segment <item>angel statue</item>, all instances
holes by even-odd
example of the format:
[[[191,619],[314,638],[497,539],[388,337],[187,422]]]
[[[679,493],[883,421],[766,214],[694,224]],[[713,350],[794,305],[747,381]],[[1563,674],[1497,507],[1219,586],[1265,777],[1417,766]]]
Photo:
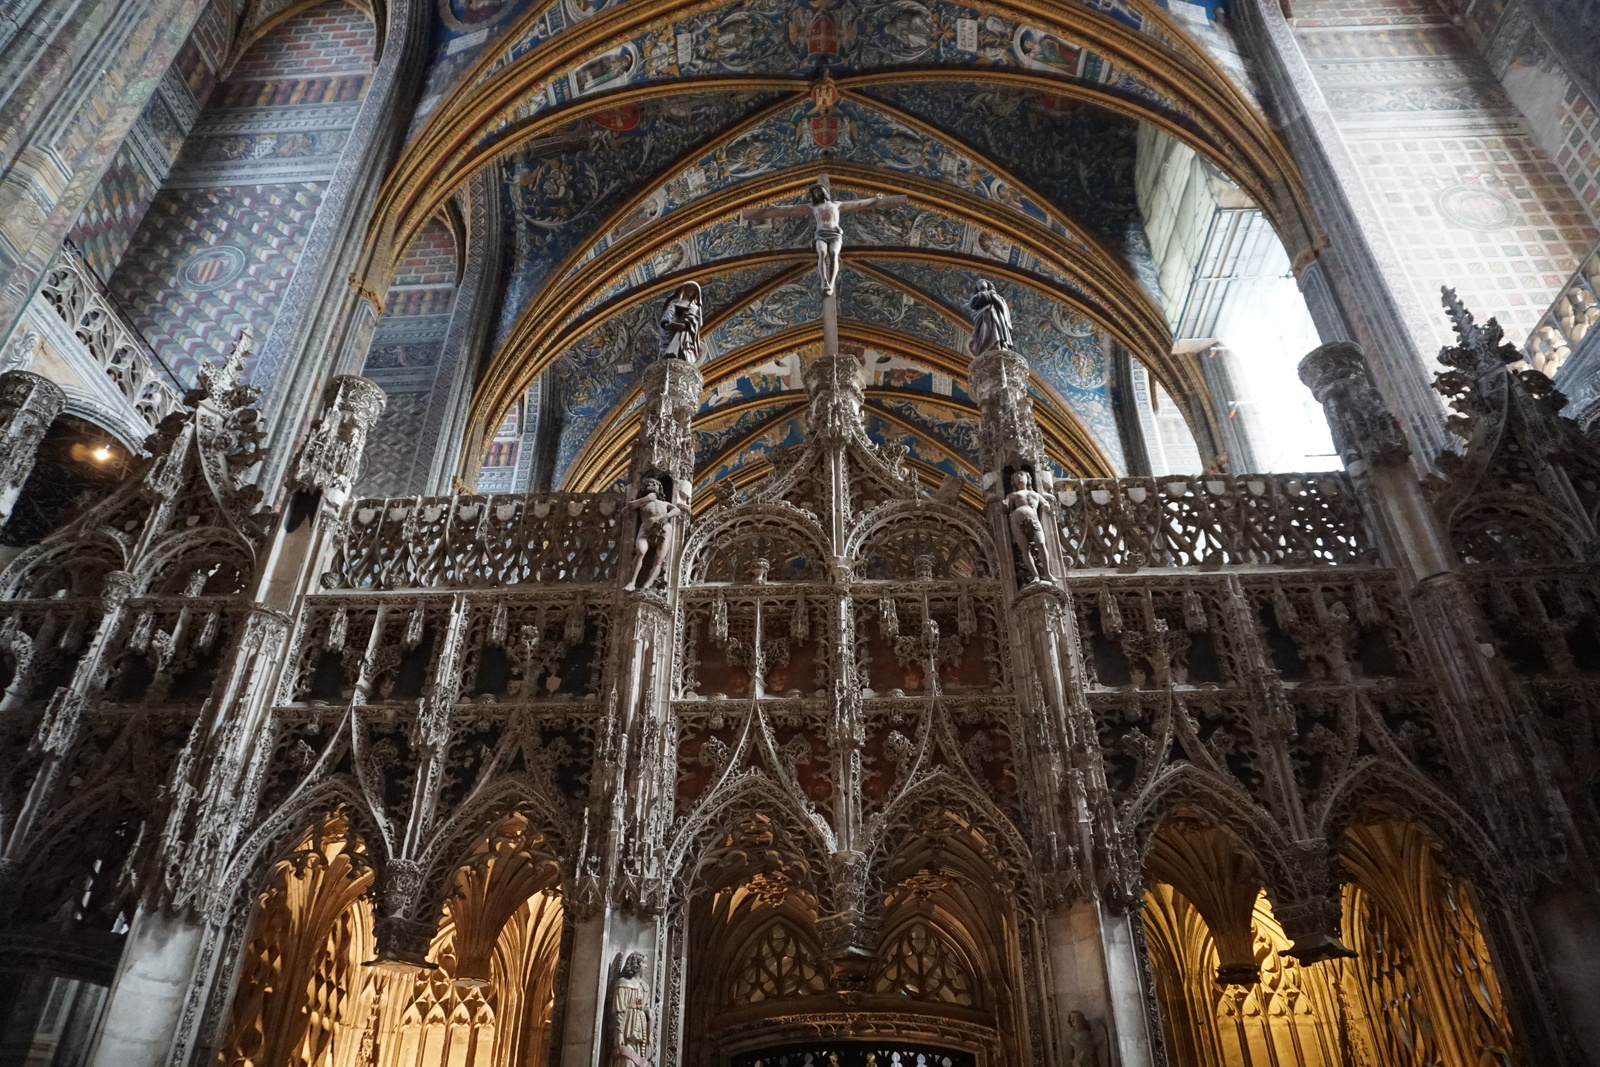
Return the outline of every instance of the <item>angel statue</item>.
[[[606,1067],[651,1067],[647,1054],[651,1029],[648,985],[641,975],[645,958],[635,951],[624,959],[611,986],[607,1007],[610,1036]]]
[[[970,355],[977,357],[994,348],[1011,348],[1013,343],[1013,329],[1009,305],[988,279],[982,279],[976,294],[972,296],[969,305],[972,312],[973,331],[969,347]]]
[[[680,285],[662,308],[659,324],[665,335],[661,358],[682,359],[692,363],[698,362],[700,354],[700,332],[702,324],[701,287],[697,282],[687,281]]]

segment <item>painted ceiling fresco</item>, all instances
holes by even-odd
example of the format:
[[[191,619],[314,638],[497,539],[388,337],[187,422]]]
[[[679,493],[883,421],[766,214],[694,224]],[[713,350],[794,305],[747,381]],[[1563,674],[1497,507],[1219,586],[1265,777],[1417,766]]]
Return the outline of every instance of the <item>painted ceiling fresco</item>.
[[[866,92],[924,121],[999,164],[1100,240],[1143,268],[1150,261],[1134,189],[1138,122],[1088,104],[1035,92],[991,86],[918,83],[868,87]]]
[[[655,190],[619,225],[593,244],[583,258],[585,262],[628,235],[640,231],[684,205],[745,180],[825,158],[908,173],[946,184],[1002,206],[1046,227],[1070,243],[1079,243],[1066,227],[1031,198],[962,152],[875,109],[845,99],[831,109],[837,123],[830,127],[828,145],[819,144],[810,127],[811,104],[801,102],[779,112],[698,159]],[[1126,175],[1132,176],[1131,157]]]
[[[805,88],[825,69],[835,76],[935,67],[1021,71],[1068,83],[1089,83],[1189,122],[1190,112],[1064,31],[1047,32],[997,8],[983,10],[941,0],[748,0],[663,14],[607,39],[585,32],[532,90],[486,107],[477,150],[516,134],[516,147],[497,161],[505,251],[496,345],[544,370],[551,387],[545,443],[556,488],[597,488],[614,477],[642,366],[657,357],[659,305],[679,279],[704,286],[706,391],[695,427],[699,482],[743,470],[804,437],[802,356],[819,342],[821,310],[808,218],[742,222],[737,211],[750,203],[795,202],[801,181],[830,170],[838,198],[909,190],[912,203],[850,216],[839,296],[841,331],[868,362],[868,428],[875,441],[902,444],[926,481],[948,473],[975,479],[977,410],[965,390],[968,300],[980,277],[990,276],[1012,305],[1017,347],[1031,360],[1037,402],[1057,426],[1074,424],[1090,444],[1069,465],[1094,452],[1100,473],[1126,469],[1113,392],[1112,335],[1134,349],[1151,280],[1148,251],[1134,189],[1138,121],[1063,95],[958,78],[859,81],[822,106]],[[438,0],[441,15],[426,105],[445,114],[518,62],[589,19],[645,0]],[[1086,0],[1085,5],[1168,42],[1166,24],[1147,20],[1130,0]]]
[[[933,0],[859,0],[846,4],[784,0],[742,0],[732,4],[664,21],[643,32],[572,62],[509,107],[483,138],[487,144],[545,111],[581,98],[625,86],[672,79],[721,75],[809,75],[820,60],[828,61],[835,73],[936,64],[1020,69],[1105,86],[1125,96],[1141,99],[1182,120],[1191,117],[1188,109],[1128,69],[1117,65],[1070,36],[1047,32],[995,12]],[[555,35],[536,29],[504,51],[497,70]]]
[[[505,217],[512,221],[514,267],[504,302],[502,335],[538,286],[597,226],[622,205],[638,185],[688,149],[711,138],[720,129],[771,101],[771,94],[712,92],[671,97],[639,106],[626,122],[611,122],[606,114],[577,120],[560,132],[523,149],[504,164],[503,194]]]
[[[931,205],[917,203],[852,216],[846,250],[877,246],[945,252],[992,261],[1043,276],[1081,301],[1094,302],[1077,286],[1077,280],[1056,264],[1046,260],[989,227],[955,217]],[[586,305],[590,308],[659,277],[738,257],[791,250],[809,260],[813,240],[810,221],[791,217],[748,224],[736,217],[721,217],[677,241],[655,247],[631,270],[616,277]],[[525,262],[519,255],[514,261],[512,290],[524,301],[535,285],[526,275],[545,276],[543,260]],[[835,195],[840,198],[861,198],[872,194],[866,189],[835,183]],[[509,299],[506,322],[512,317]]]

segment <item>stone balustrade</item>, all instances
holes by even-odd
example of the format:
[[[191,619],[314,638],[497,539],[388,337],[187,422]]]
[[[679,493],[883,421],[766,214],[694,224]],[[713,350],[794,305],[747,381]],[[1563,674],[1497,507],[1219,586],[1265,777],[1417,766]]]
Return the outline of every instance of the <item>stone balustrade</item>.
[[[1056,488],[1064,556],[1069,568],[1214,567],[1226,565],[1291,566],[1367,563],[1376,559],[1376,547],[1366,532],[1351,482],[1341,471],[1310,474],[1275,474],[1213,475],[1056,481]]]
[[[64,248],[53,262],[39,290],[39,298],[54,310],[94,363],[98,365],[144,421],[154,428],[166,415],[181,408],[181,388],[115,306],[103,294],[87,268],[70,248]]]

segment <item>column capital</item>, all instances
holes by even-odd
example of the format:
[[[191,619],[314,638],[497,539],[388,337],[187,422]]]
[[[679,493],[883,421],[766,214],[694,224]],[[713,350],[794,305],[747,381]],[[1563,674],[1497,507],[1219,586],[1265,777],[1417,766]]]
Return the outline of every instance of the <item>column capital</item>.
[[[686,360],[665,357],[648,364],[641,374],[641,391],[645,399],[641,411],[641,426],[630,469],[630,483],[637,487],[650,473],[665,474],[672,478],[675,503],[687,504],[692,482],[694,465],[694,443],[690,425],[699,403],[704,380],[697,366]]]
[[[1337,341],[1320,346],[1305,356],[1299,366],[1299,376],[1318,402],[1322,404],[1339,454],[1346,463],[1364,461],[1374,466],[1389,467],[1403,464],[1411,456],[1411,449],[1398,422],[1386,405],[1373,379],[1363,349],[1351,341]]]
[[[968,386],[982,413],[979,435],[980,460],[986,471],[996,472],[1009,465],[1027,465],[1038,471],[1048,469],[1045,447],[1033,411],[1030,389],[1031,370],[1025,357],[1012,349],[995,347],[974,358],[969,365]]]

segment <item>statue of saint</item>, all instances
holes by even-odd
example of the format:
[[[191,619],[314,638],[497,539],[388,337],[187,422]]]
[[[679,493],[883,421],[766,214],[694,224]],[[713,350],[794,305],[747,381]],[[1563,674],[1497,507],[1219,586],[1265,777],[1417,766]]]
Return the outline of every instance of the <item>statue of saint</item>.
[[[659,324],[665,335],[661,358],[682,359],[692,363],[698,362],[700,354],[700,332],[702,323],[701,288],[697,282],[687,281],[677,288],[662,309]]]
[[[1013,330],[1010,310],[1006,301],[987,278],[980,282],[978,292],[972,296],[969,305],[972,312],[973,333],[969,346],[970,355],[977,357],[994,348],[1011,348],[1013,343]]]
[[[1082,1011],[1074,1010],[1069,1013],[1067,1022],[1066,1049],[1067,1056],[1066,1067],[1104,1067],[1102,1051],[1104,1046],[1100,1038],[1095,1033],[1090,1022]]]
[[[625,958],[612,985],[607,1006],[610,1031],[610,1044],[607,1057],[607,1067],[651,1067],[647,1054],[651,1029],[648,985],[640,975],[644,964],[644,957],[635,951]]]
[[[635,555],[632,576],[624,588],[628,591],[650,588],[660,576],[666,557],[665,549],[670,522],[675,516],[684,514],[684,509],[663,497],[663,485],[656,478],[644,478],[640,495],[628,504],[629,508],[639,512],[639,522],[635,540]],[[649,562],[648,572],[641,583],[640,577]]]
[[[841,214],[845,213],[908,204],[908,198],[902,195],[887,196],[881,193],[869,198],[850,201],[834,201],[829,186],[820,180],[809,189],[809,204],[789,205],[767,208],[746,209],[741,216],[747,221],[764,219],[811,215],[816,226],[814,243],[818,258],[818,273],[825,297],[834,293],[840,269],[840,255],[843,237]]]
[[[1032,488],[1031,477],[1027,471],[1016,471],[1011,478],[1012,490],[1005,498],[1004,505],[1008,513],[1013,542],[1018,552],[1025,584],[1051,580],[1045,542],[1045,530],[1040,513],[1050,507],[1049,499]]]

